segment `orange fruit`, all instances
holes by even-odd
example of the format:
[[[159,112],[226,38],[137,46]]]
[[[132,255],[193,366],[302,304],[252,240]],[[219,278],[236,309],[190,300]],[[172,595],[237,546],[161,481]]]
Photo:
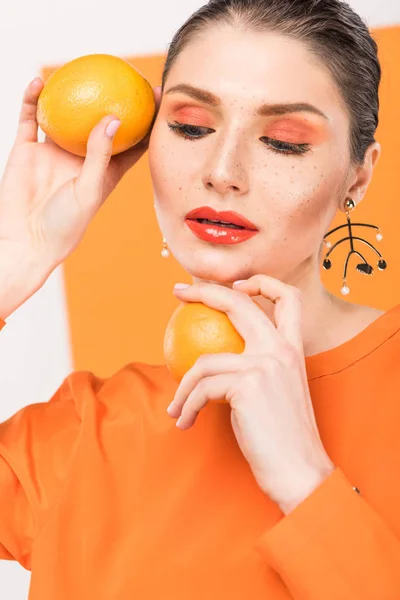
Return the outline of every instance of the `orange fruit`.
[[[39,125],[49,138],[65,150],[80,156],[85,156],[88,137],[94,126],[105,116],[112,114],[118,117],[121,123],[113,142],[113,154],[117,154],[126,150],[138,143],[145,137],[149,130],[155,114],[156,106],[153,90],[150,84],[130,63],[116,56],[105,54],[93,54],[80,57],[68,62],[59,68],[48,78],[38,99],[37,116]]]
[[[245,346],[244,341],[231,322],[226,313],[219,311],[197,302],[181,303],[174,312],[166,328],[164,339],[164,356],[168,368],[175,380],[179,383],[185,374],[202,354],[206,354],[226,352],[233,353],[243,353]],[[227,402],[223,398],[221,402]]]

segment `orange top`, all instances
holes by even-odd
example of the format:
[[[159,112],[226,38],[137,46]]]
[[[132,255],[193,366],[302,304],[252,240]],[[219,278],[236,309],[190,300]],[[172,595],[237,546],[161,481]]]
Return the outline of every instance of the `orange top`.
[[[194,427],[182,432],[166,411],[177,387],[166,367],[135,363],[104,380],[84,371],[70,375],[48,403],[29,405],[0,425],[0,558],[15,559],[32,572],[29,600],[161,600],[244,600],[394,600],[400,598],[400,400],[400,305],[387,312],[348,343],[307,359],[310,388],[321,438],[337,469],[287,516],[259,488],[237,444],[230,423],[230,405],[210,403],[200,413]],[[355,485],[361,490],[361,496],[351,489]]]

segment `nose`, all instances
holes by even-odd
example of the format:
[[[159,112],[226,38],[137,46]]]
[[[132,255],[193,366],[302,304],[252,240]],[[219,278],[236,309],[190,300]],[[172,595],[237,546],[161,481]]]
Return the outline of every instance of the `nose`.
[[[233,141],[233,143],[226,139],[223,146],[219,145],[213,149],[205,166],[204,175],[202,179],[204,185],[208,190],[213,191],[223,196],[227,194],[234,194],[239,195],[244,194],[248,191],[249,185],[248,174],[245,167],[241,153],[244,152]]]

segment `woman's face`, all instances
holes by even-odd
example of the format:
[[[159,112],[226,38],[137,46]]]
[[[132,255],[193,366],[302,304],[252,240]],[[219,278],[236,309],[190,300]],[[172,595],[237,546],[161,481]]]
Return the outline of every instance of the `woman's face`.
[[[208,28],[179,55],[167,79],[160,108],[150,139],[149,160],[155,195],[155,206],[158,223],[172,253],[179,262],[195,279],[227,283],[265,273],[294,285],[308,271],[316,270],[321,242],[344,196],[351,173],[349,149],[349,118],[339,93],[327,69],[313,57],[303,44],[277,34],[246,32],[226,25]],[[186,222],[188,212],[205,205],[219,211],[235,211],[250,220],[259,231],[242,243],[218,244],[198,238]],[[310,104],[310,110],[290,109],[279,105]]]

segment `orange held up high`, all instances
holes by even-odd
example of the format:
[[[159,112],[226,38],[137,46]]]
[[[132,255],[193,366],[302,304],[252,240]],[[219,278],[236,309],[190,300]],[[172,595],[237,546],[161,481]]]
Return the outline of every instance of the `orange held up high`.
[[[80,156],[86,156],[86,146],[91,131],[104,116],[114,115],[122,122],[113,141],[113,155],[120,153],[139,143],[147,134],[155,117],[156,105],[153,91],[150,84],[130,63],[116,56],[105,54],[93,54],[80,57],[68,62],[59,68],[49,77],[38,99],[37,117],[39,125],[46,135],[63,149]]]

